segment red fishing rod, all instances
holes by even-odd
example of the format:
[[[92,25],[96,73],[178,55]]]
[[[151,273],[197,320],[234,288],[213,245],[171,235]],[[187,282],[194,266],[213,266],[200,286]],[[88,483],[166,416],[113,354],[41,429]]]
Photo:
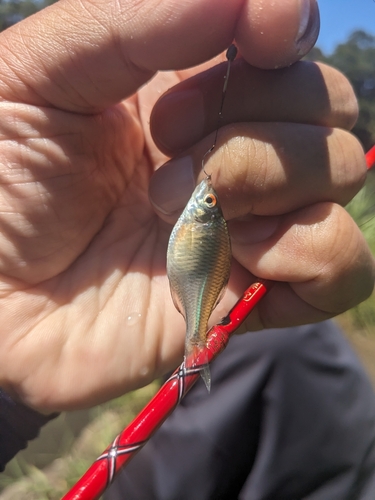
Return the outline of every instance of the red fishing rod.
[[[374,166],[375,162],[375,144],[366,154],[365,156],[367,164],[368,169],[370,169]]]

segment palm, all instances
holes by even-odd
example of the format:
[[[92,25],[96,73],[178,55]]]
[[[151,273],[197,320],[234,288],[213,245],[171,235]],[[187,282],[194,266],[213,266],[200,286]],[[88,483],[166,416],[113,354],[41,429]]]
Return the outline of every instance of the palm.
[[[129,101],[96,117],[70,116],[65,112],[46,110],[48,126],[31,110],[26,112],[26,119],[41,132],[42,139],[28,142],[26,153],[22,160],[29,168],[19,174],[28,180],[16,179],[15,183],[3,184],[0,195],[6,201],[10,193],[18,193],[10,210],[1,215],[4,242],[1,259],[13,272],[3,277],[3,299],[1,304],[6,348],[2,350],[0,364],[13,380],[22,381],[30,404],[34,404],[32,393],[51,401],[51,405],[61,405],[67,393],[73,405],[82,398],[86,404],[116,395],[135,384],[146,382],[177,363],[183,351],[184,323],[172,304],[165,268],[165,257],[170,228],[158,219],[148,201],[148,183],[155,166],[150,158],[156,158],[158,153],[147,139],[135,101]],[[9,147],[2,152],[9,162],[21,162],[16,156],[17,148]],[[17,365],[8,366],[7,359],[18,360]],[[85,396],[94,392],[91,402]],[[51,122],[54,130],[51,138]]]

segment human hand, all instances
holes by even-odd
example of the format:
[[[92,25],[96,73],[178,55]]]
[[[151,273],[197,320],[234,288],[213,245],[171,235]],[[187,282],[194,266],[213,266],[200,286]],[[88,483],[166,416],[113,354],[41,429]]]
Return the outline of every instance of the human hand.
[[[348,132],[356,121],[358,110],[355,97],[348,81],[334,69],[322,64],[298,62],[289,68],[271,72],[251,67],[242,58],[232,64],[228,95],[217,146],[202,169],[202,158],[213,142],[216,123],[214,113],[215,89],[219,89],[223,71],[217,68],[195,76],[172,89],[156,103],[151,122],[155,140],[161,149],[174,158],[157,171],[151,180],[150,197],[161,218],[172,223],[184,206],[198,178],[210,173],[230,229],[234,262],[230,288],[238,296],[245,285],[258,277],[278,282],[269,295],[261,301],[240,330],[245,331],[289,326],[325,320],[352,307],[369,296],[374,287],[374,260],[359,229],[342,206],[347,204],[363,184],[366,174],[364,154],[356,138]],[[225,315],[226,305],[215,310],[216,319]],[[215,103],[221,102],[218,90]]]
[[[297,0],[282,8],[256,2],[199,0],[190,4],[165,0],[161,3],[88,0],[81,2],[63,1],[1,34],[0,83],[1,182],[0,187],[0,277],[2,330],[0,348],[0,386],[38,410],[48,411],[90,406],[142,385],[178,364],[183,352],[185,325],[171,301],[165,270],[165,253],[171,226],[157,216],[147,197],[152,173],[165,159],[151,141],[148,123],[154,102],[167,88],[202,69],[183,69],[205,62],[224,50],[234,38],[247,62],[266,68],[290,65],[313,45],[317,26],[314,16],[302,22],[306,35],[298,34],[301,9]],[[266,215],[260,227],[268,229],[277,214],[278,233],[259,244],[240,243],[238,228],[232,227],[235,264],[231,284],[218,312],[228,309],[251,278],[250,273],[295,284],[278,285],[261,308],[263,324],[274,326],[325,318],[363,298],[357,283],[366,278],[365,294],[372,284],[370,255],[358,231],[335,203],[349,200],[365,177],[361,148],[348,134],[337,129],[329,137],[324,126],[350,128],[356,115],[355,101],[346,81],[328,68],[311,82],[300,65],[285,71],[286,82],[280,87],[280,73],[263,74],[239,61],[230,77],[234,85],[248,75],[251,103],[243,111],[233,95],[228,94],[224,116],[228,124],[220,133],[220,143],[228,146],[219,148],[207,163],[231,225],[243,224],[234,219],[251,213]],[[217,97],[206,95],[205,124],[197,129],[194,116],[180,126],[184,143],[171,144],[170,124],[177,123],[166,100],[160,101],[153,115],[152,130],[158,144],[167,154],[186,149],[193,155],[196,172],[217,120]],[[322,234],[337,212],[344,224],[339,241],[346,244],[347,260],[337,259],[325,266],[332,238],[325,245]],[[171,200],[162,182],[176,178],[168,174],[169,165],[153,177],[151,202],[160,208]],[[294,98],[302,80],[317,92],[314,106]],[[285,227],[298,222],[311,210],[309,221],[293,227],[307,229],[308,241],[294,237]],[[303,308],[299,314],[279,316],[281,303],[289,294],[291,312],[297,303]],[[220,95],[222,69],[211,69],[213,92]],[[250,142],[257,150],[249,164],[241,162]],[[340,287],[352,275],[356,279],[347,295]],[[159,75],[143,89],[137,90],[159,70],[176,70]],[[268,101],[268,110],[251,111],[251,107]],[[295,132],[302,136],[303,147],[290,141]],[[301,184],[297,165],[302,166],[308,181]],[[265,262],[272,253],[279,256],[270,269]],[[187,85],[205,85],[205,81],[188,80]],[[329,295],[328,307],[316,303]],[[308,140],[305,124],[314,124]],[[311,172],[311,166],[319,160],[319,172]],[[277,142],[280,160],[271,152]],[[305,277],[310,264],[317,273]],[[338,302],[330,296],[339,287]],[[269,79],[269,89],[263,87],[263,78]],[[309,251],[312,236],[316,253]],[[323,212],[325,225],[316,221]],[[300,257],[303,263],[290,270]],[[278,128],[273,122],[288,122]],[[264,170],[265,155],[271,155]],[[175,199],[186,193],[174,192]],[[228,159],[228,169],[221,163]],[[269,91],[277,86],[278,94]]]

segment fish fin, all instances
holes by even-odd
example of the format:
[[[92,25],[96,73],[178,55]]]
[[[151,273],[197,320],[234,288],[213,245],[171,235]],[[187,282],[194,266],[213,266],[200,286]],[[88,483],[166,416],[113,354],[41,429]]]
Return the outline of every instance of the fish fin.
[[[210,393],[211,385],[211,375],[209,365],[207,361],[207,363],[202,369],[201,368],[200,375],[204,382],[207,389],[208,393]]]
[[[227,286],[229,281],[229,273],[227,279],[223,285],[223,286],[217,298],[213,308],[212,310],[214,310],[222,299],[226,291]]]
[[[170,287],[171,294],[174,305],[178,312],[186,319],[185,317],[184,310],[182,306],[182,304],[178,295],[172,287]]]
[[[227,282],[223,287],[217,299],[216,300],[216,301],[212,310],[214,310],[217,306],[223,297],[224,294],[226,290]]]
[[[208,359],[207,353],[203,353],[201,347],[195,345],[191,346],[185,350],[185,366],[192,368],[197,367],[200,369],[199,372],[201,377],[204,382],[208,392],[210,392],[211,386],[211,377]],[[199,356],[199,362],[196,360]]]

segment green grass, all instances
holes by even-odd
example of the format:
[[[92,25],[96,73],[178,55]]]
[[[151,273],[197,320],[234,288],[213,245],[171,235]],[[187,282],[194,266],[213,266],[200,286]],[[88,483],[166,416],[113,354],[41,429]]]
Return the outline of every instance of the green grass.
[[[374,255],[375,253],[375,171],[370,171],[364,186],[361,190],[346,207],[347,210],[357,223],[365,237]]]
[[[369,172],[365,186],[361,190],[346,207],[347,210],[357,223],[366,239],[373,254],[375,255],[375,172]],[[345,314],[349,329],[355,329],[365,330],[369,333],[375,334],[375,294],[373,293],[370,298],[353,308]]]
[[[31,444],[32,451],[26,450],[19,453],[8,465],[4,473],[0,475],[0,489],[4,489],[0,495],[0,500],[59,500],[70,489],[114,438],[139,412],[147,403],[160,387],[160,383],[156,381],[146,387],[130,393],[86,412],[74,412],[84,426],[80,433],[76,421],[67,419],[67,414],[63,414],[56,420],[48,424],[42,432],[40,437]],[[67,440],[60,439],[65,436]]]

